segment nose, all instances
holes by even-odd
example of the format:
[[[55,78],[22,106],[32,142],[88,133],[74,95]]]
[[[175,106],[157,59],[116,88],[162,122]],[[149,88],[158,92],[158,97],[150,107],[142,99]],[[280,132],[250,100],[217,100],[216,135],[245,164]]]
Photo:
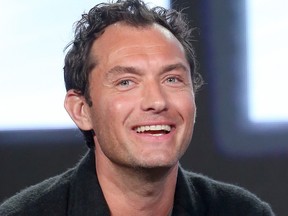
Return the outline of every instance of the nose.
[[[150,111],[155,113],[159,113],[163,111],[167,110],[168,106],[167,96],[164,89],[163,88],[160,83],[155,82],[157,81],[152,81],[148,83],[150,84],[146,84],[143,89],[142,95],[141,106],[142,110],[146,111]]]

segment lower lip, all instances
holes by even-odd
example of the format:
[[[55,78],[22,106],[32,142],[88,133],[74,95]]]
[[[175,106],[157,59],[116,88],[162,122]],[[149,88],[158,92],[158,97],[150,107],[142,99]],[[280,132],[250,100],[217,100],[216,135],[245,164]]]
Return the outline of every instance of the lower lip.
[[[134,133],[136,135],[137,139],[139,139],[150,142],[161,142],[166,141],[172,138],[172,137],[175,133],[175,129],[172,129],[169,133],[165,134],[157,134],[141,133],[137,133],[135,130]]]

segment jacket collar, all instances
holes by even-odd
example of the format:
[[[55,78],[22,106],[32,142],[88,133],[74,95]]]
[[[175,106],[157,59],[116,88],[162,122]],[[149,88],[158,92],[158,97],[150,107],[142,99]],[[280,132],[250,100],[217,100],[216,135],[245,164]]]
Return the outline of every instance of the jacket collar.
[[[110,215],[109,207],[105,199],[96,174],[95,169],[95,156],[93,150],[89,150],[89,151],[83,158],[76,167],[75,171],[73,174],[69,192],[68,211],[68,216],[91,215],[99,215],[103,216]],[[197,215],[197,207],[195,198],[197,194],[196,195],[192,186],[191,188],[192,183],[188,181],[184,170],[179,165],[175,194],[174,198],[173,215]]]
[[[110,215],[108,206],[105,199],[96,174],[95,169],[95,158],[93,149],[89,151],[80,162],[77,166],[71,181],[70,194],[69,198],[70,198],[68,206],[68,215],[71,216],[88,215],[86,216],[99,215]]]

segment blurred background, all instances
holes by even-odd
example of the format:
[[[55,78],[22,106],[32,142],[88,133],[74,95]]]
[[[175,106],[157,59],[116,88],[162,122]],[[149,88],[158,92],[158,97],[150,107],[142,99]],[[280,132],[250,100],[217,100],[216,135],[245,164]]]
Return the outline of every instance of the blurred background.
[[[286,59],[288,47],[288,17],[287,12],[288,2],[284,0],[274,0],[272,5],[269,0],[241,0],[237,1],[223,0],[178,0],[174,2],[145,0],[154,4],[184,10],[192,26],[196,26],[194,45],[196,49],[199,63],[199,70],[205,79],[205,84],[196,96],[198,114],[192,142],[181,162],[185,168],[208,176],[218,180],[239,185],[246,188],[271,204],[276,215],[285,215],[288,211],[287,201],[288,187],[288,102],[287,98],[288,86],[288,63]],[[73,23],[81,17],[82,12],[87,11],[99,1],[67,1],[45,0],[41,1],[29,0],[24,2],[16,1],[0,0],[0,99],[0,202],[24,188],[64,171],[73,166],[87,150],[80,133],[75,127],[63,107],[65,92],[63,77],[64,48],[73,38]]]

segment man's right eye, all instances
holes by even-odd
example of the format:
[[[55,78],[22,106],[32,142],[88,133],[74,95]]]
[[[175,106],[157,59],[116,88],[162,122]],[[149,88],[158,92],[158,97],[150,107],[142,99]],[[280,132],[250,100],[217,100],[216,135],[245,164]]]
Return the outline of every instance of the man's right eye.
[[[132,81],[130,80],[122,80],[117,84],[120,86],[124,86],[122,87],[128,86],[132,84]]]
[[[131,79],[123,79],[116,82],[116,87],[120,90],[128,90],[134,87],[136,83]]]

